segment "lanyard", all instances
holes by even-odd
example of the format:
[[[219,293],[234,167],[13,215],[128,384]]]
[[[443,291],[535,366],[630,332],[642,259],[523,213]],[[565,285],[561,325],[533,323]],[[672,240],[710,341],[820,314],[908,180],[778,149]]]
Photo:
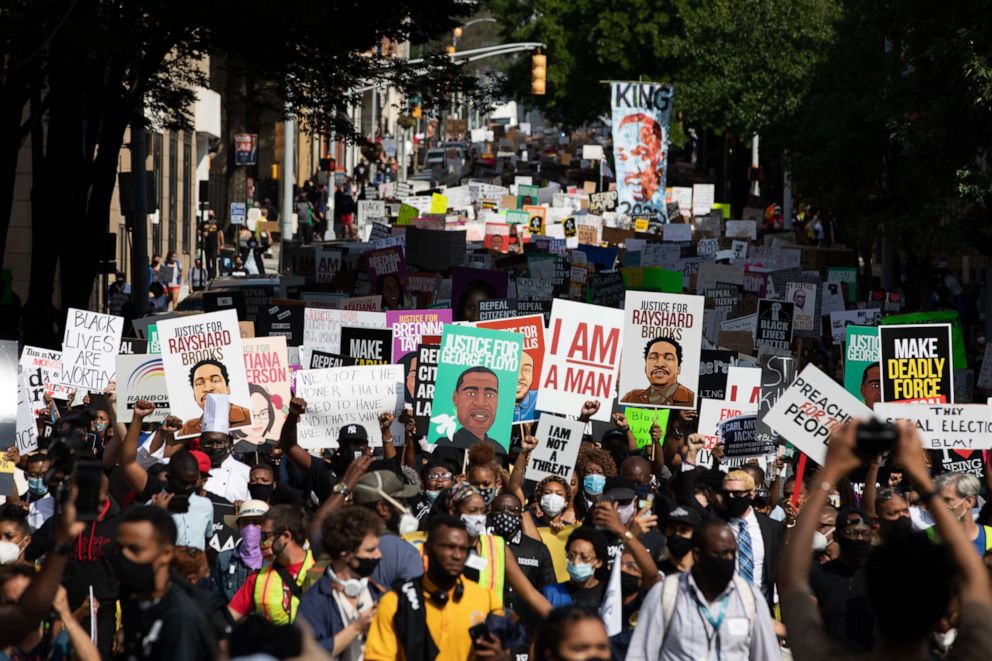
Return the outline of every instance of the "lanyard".
[[[720,657],[720,643],[719,630],[724,620],[730,595],[726,594],[721,601],[718,615],[715,619],[710,612],[708,607],[695,595],[698,610],[700,614],[713,628],[713,635],[706,632],[708,651],[712,646],[714,639],[717,647],[716,652],[718,661]]]

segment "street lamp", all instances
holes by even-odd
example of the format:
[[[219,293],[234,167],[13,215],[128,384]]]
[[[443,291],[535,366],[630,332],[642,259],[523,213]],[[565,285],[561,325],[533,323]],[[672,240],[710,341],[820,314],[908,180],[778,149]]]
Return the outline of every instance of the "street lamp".
[[[451,44],[446,51],[450,54],[454,54],[459,39],[463,36],[464,29],[472,25],[485,22],[498,23],[497,19],[490,17],[482,17],[480,18],[472,19],[461,25],[457,26],[453,29],[453,38]]]

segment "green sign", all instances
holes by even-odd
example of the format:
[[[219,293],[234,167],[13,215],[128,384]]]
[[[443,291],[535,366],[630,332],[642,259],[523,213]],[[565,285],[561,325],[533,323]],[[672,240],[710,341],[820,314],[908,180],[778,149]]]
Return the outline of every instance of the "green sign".
[[[639,448],[649,447],[651,443],[650,431],[653,424],[657,424],[661,429],[661,442],[663,443],[671,409],[647,409],[631,407],[625,407],[624,414],[637,442]]]
[[[846,390],[861,401],[866,401],[861,391],[865,375],[865,370],[871,365],[879,366],[880,356],[878,331],[876,327],[867,327],[850,325],[846,327],[844,385]],[[881,387],[880,376],[876,374],[875,382]]]

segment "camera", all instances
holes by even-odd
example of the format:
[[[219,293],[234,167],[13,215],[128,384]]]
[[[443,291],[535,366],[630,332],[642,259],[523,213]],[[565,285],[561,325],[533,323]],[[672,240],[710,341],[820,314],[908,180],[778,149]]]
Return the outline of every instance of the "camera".
[[[77,521],[95,521],[99,516],[101,509],[100,489],[103,473],[103,466],[93,453],[89,429],[91,418],[90,413],[84,412],[60,419],[61,425],[55,429],[55,434],[48,445],[48,455],[50,462],[50,468],[45,477],[47,483],[51,485],[57,506],[61,510],[69,495],[72,485],[77,487],[76,507]]]
[[[898,431],[893,424],[881,421],[872,417],[869,421],[859,424],[856,433],[855,453],[861,458],[872,458],[895,449],[898,442]]]

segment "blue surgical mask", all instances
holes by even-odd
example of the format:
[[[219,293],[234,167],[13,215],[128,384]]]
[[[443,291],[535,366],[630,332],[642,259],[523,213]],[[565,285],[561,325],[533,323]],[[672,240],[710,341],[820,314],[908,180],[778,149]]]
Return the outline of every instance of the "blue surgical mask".
[[[595,496],[601,495],[605,486],[606,479],[604,475],[594,474],[584,476],[583,483],[584,490],[587,494]]]
[[[578,563],[574,563],[568,560],[567,565],[567,571],[571,580],[578,583],[583,582],[591,577],[595,571],[592,564]]]
[[[437,498],[442,492],[442,490],[425,490],[425,494],[431,503],[435,502]]]
[[[38,477],[32,476],[27,478],[29,494],[37,496],[45,496],[48,492],[48,488],[44,481],[44,478],[39,476]]]

